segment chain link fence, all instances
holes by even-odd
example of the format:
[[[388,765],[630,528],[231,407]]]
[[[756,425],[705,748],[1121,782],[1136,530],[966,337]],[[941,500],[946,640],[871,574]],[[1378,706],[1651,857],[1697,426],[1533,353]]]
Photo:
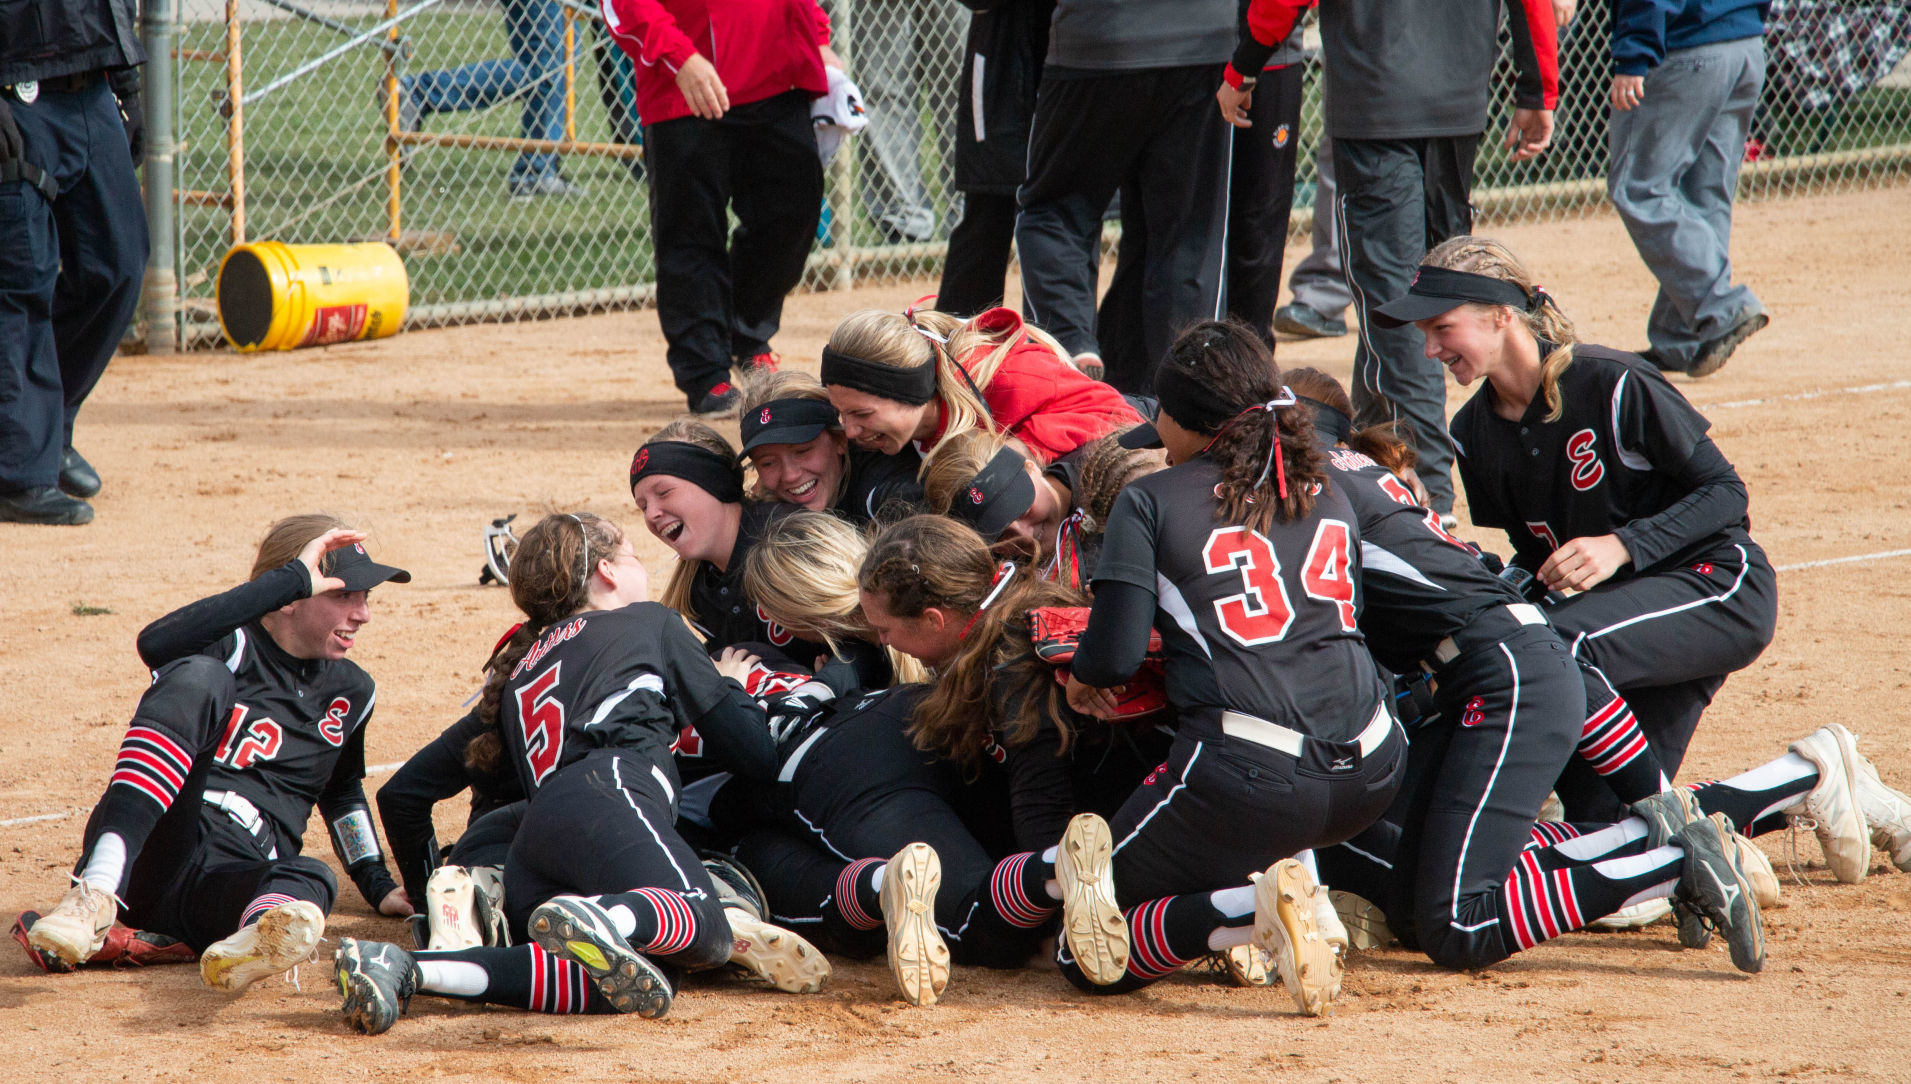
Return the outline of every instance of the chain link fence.
[[[214,287],[220,260],[235,242],[265,240],[310,244],[385,239],[402,253],[412,284],[408,328],[639,306],[649,299],[654,266],[632,62],[609,39],[593,4],[559,0],[178,0],[172,123],[178,143],[171,253],[178,280],[177,344],[189,347],[219,342]],[[959,77],[968,11],[954,0],[826,0],[838,49],[865,95],[870,124],[833,163],[807,285],[818,288],[936,273],[962,198],[951,187]],[[1857,0],[1774,0],[1767,42],[1768,77],[1740,185],[1746,194],[1792,194],[1891,181],[1911,173],[1911,5]],[[1504,131],[1511,106],[1499,96],[1474,189],[1484,222],[1556,216],[1603,204],[1609,76],[1607,5],[1585,0],[1562,36],[1559,128],[1551,151],[1535,163],[1510,164],[1492,134]],[[1321,128],[1316,79],[1309,75],[1292,235],[1305,237],[1315,193],[1313,149]],[[1309,66],[1319,65],[1318,40],[1310,32]]]

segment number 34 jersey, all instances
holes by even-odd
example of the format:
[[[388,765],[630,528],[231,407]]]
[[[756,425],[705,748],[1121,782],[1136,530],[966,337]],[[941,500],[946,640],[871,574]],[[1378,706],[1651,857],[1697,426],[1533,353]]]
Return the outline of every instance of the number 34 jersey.
[[[1378,673],[1357,626],[1360,606],[1360,539],[1356,518],[1345,498],[1329,485],[1320,491],[1310,515],[1291,523],[1272,522],[1265,533],[1220,521],[1219,468],[1204,457],[1134,481],[1122,490],[1110,515],[1094,579],[1143,587],[1156,595],[1156,622],[1167,656],[1167,691],[1184,724],[1212,724],[1224,708],[1246,713],[1325,740],[1350,741],[1369,722],[1383,692]]]

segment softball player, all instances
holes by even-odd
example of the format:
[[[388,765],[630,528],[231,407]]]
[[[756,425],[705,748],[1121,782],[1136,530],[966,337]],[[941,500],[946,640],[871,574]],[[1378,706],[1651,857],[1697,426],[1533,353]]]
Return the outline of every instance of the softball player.
[[[530,798],[504,866],[505,910],[515,933],[528,932],[534,944],[411,954],[394,945],[341,940],[336,972],[347,1020],[367,1034],[388,1030],[414,992],[555,1012],[634,1012],[654,1018],[669,1010],[675,979],[665,968],[716,966],[731,959],[732,924],[702,863],[672,828],[682,784],[669,751],[680,732],[694,726],[711,757],[741,777],[768,782],[776,770],[775,748],[761,706],[717,671],[675,613],[646,600],[648,580],[628,541],[615,526],[592,515],[549,515],[523,537],[512,562],[511,594],[527,618],[493,658],[477,715],[488,727],[467,749],[466,759],[481,773],[506,763]],[[774,930],[788,967],[798,971],[821,958],[792,934]]]
[[[916,477],[921,461],[912,448],[892,457],[850,442],[824,387],[812,375],[796,370],[778,370],[755,374],[743,386],[739,418],[743,455],[755,469],[760,496],[813,511],[831,511],[853,522],[868,523],[883,515],[896,519],[919,509],[922,491]]]
[[[86,827],[72,887],[52,912],[20,921],[29,953],[43,968],[62,971],[100,956],[123,906],[127,925],[179,940],[198,952],[204,984],[234,993],[300,963],[315,950],[337,889],[325,863],[300,854],[306,821],[317,803],[339,858],[368,902],[386,915],[405,916],[412,908],[385,868],[363,794],[364,732],[376,700],[373,680],[346,656],[370,615],[368,591],[385,581],[410,582],[410,573],[372,561],[363,545],[365,535],[327,514],[280,519],[261,542],[249,582],[171,613],[143,629],[137,648],[155,674],[121,742],[114,772]],[[109,937],[124,952],[124,936]]]
[[[1114,388],[1088,377],[1069,364],[1066,353],[1045,333],[1027,326],[1014,311],[996,307],[966,322],[930,309],[901,314],[865,309],[839,321],[822,353],[821,378],[852,442],[895,456],[912,446],[925,454],[946,437],[973,428],[1012,434],[1044,465],[1111,431],[1140,421],[1136,408]]]

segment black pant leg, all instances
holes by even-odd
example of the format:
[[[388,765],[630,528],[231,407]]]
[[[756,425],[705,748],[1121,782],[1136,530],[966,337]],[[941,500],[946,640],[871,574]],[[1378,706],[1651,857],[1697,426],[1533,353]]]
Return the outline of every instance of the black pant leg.
[[[1631,700],[1635,689],[1733,673],[1755,660],[1776,632],[1777,580],[1760,547],[1743,541],[1689,565],[1661,569],[1620,582],[1609,581],[1550,607],[1556,629],[1577,657],[1596,666],[1617,689]],[[1643,724],[1647,717],[1634,706]]]
[[[966,193],[963,215],[951,233],[936,305],[939,310],[967,317],[1001,304],[1014,236],[1017,208],[1014,194]]]
[[[828,853],[797,831],[779,827],[755,827],[743,835],[734,854],[759,880],[770,907],[769,921],[799,932],[824,952],[866,959],[883,951],[886,935],[882,925],[861,929],[846,922],[835,900],[847,862]]]
[[[452,846],[448,859],[449,864],[465,866],[483,866],[503,868],[513,842],[522,822],[529,803],[520,801],[494,810],[473,822]]]
[[[0,494],[56,484],[63,452],[63,398],[61,370],[52,318],[60,269],[59,239],[53,203],[23,180],[0,184],[0,308]],[[55,101],[69,96],[45,95],[33,106],[12,102],[12,110],[31,159],[45,167],[53,162],[64,123]]]
[[[1304,65],[1295,64],[1262,73],[1254,91],[1249,114],[1252,128],[1232,130],[1233,158],[1230,173],[1227,279],[1227,314],[1253,328],[1266,344],[1273,345],[1272,316],[1280,290],[1287,230],[1293,202],[1303,86]]]
[[[729,351],[732,357],[744,359],[766,351],[779,326],[785,298],[799,283],[816,236],[824,184],[806,97],[791,92],[761,104],[768,114],[760,122],[733,126],[727,133],[734,206],[739,222],[733,234],[729,254],[734,313]]]
[[[1121,186],[1119,204],[1122,232],[1117,246],[1115,268],[1098,305],[1095,332],[1104,366],[1104,380],[1131,394],[1147,394],[1152,389],[1145,387],[1150,367],[1144,335],[1144,285],[1148,254],[1148,222],[1145,203],[1133,178]]]
[[[668,345],[666,356],[677,388],[685,393],[692,408],[709,388],[726,380],[731,363],[733,308],[727,213],[731,192],[727,133],[721,123],[690,116],[646,126],[645,143],[651,199],[651,224],[656,263],[656,292],[659,323]]]

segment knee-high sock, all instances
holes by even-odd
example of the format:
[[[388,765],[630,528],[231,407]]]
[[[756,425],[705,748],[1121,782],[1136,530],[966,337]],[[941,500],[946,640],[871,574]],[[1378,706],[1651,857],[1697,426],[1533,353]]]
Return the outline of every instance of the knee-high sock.
[[[107,893],[118,893],[131,862],[163,815],[170,810],[193,766],[192,744],[136,717],[121,742],[114,772],[86,827],[79,877]]]
[[[578,963],[550,955],[534,944],[507,948],[483,947],[463,950],[413,953],[422,977],[418,993],[480,1003],[505,1005],[531,1011],[556,1014],[609,1013],[616,1011],[598,992]]]
[[[1685,854],[1673,844],[1636,854],[1645,830],[1644,822],[1635,818],[1615,826],[1613,832],[1593,833],[1550,847],[1523,851],[1500,891],[1497,908],[1502,939],[1509,955],[1579,928],[1593,920],[1645,899],[1669,896],[1677,883]],[[1595,854],[1586,854],[1597,847],[1607,848]]]
[[[1148,981],[1156,980],[1213,950],[1246,941],[1219,932],[1251,929],[1254,919],[1253,888],[1246,886],[1214,892],[1187,894],[1145,902],[1126,911],[1131,937],[1129,975]]]
[[[1670,784],[1659,760],[1643,734],[1630,707],[1596,668],[1582,665],[1589,713],[1584,723],[1577,748],[1578,753],[1623,802],[1630,803],[1664,791]]]
[[[1041,925],[1057,912],[1059,904],[1045,892],[1045,883],[1053,877],[1053,867],[1040,861],[1039,856],[1025,852],[1008,857],[997,864],[991,874],[985,904],[1004,924],[1021,929],[1032,929]]]
[[[882,926],[884,921],[880,900],[880,877],[887,865],[882,859],[859,859],[846,865],[838,876],[835,890],[824,910],[834,909],[845,924],[856,930],[872,930]]]
[[[1706,813],[1720,812],[1728,816],[1742,835],[1754,836],[1785,827],[1788,822],[1785,811],[1796,805],[1818,785],[1819,777],[1816,767],[1809,761],[1793,752],[1726,780],[1701,783],[1692,786],[1695,798]]]
[[[647,955],[667,957],[685,952],[697,942],[700,924],[697,909],[680,893],[671,889],[644,887],[626,893],[606,894],[595,897],[595,901],[610,915],[619,932],[634,949]]]

